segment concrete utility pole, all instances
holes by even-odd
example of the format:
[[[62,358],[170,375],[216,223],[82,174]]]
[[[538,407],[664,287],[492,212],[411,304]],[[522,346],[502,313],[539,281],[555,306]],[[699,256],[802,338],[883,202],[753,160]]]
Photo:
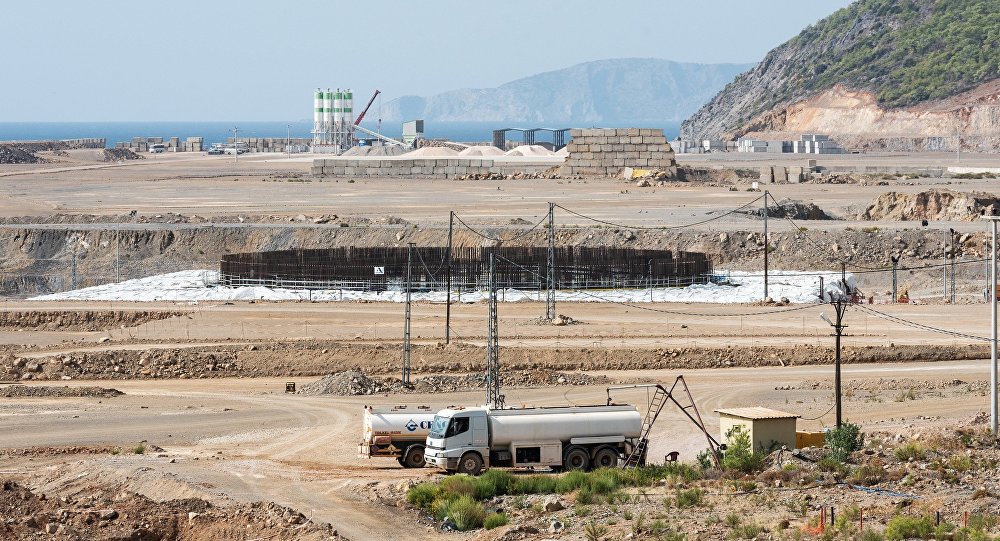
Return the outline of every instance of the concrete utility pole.
[[[449,218],[448,239],[448,243],[446,255],[446,317],[445,340],[446,344],[450,343],[450,326],[451,304],[452,262],[452,245],[454,217],[454,211],[450,211]]]
[[[897,290],[897,268],[900,257],[899,255],[891,255],[890,257],[892,264],[893,269],[892,280],[892,303],[896,303],[898,299]]]
[[[950,303],[955,305],[956,299],[956,282],[955,261],[956,257],[955,240],[956,233],[954,229],[950,229],[950,247],[951,245],[950,254]]]
[[[234,127],[234,163],[238,163],[239,148],[238,143],[238,127]]]
[[[948,260],[948,242],[946,237],[943,246],[943,263],[942,267],[943,273],[943,293],[944,301],[948,303],[948,270],[947,266]]]
[[[290,124],[286,124],[286,144],[285,148],[286,152],[286,157],[290,159]]]
[[[842,395],[841,372],[841,338],[844,330],[847,326],[843,324],[843,319],[848,303],[846,299],[846,295],[841,295],[835,300],[830,301],[835,310],[836,321],[831,321],[825,314],[821,313],[820,317],[834,328],[835,334],[835,372],[834,376],[835,402],[835,409],[836,427],[840,428],[842,424]]]
[[[495,256],[491,251],[490,258],[490,266],[488,286],[489,291],[488,304],[488,333],[487,356],[486,391],[486,405],[491,408],[500,409],[504,407],[505,396],[501,394],[501,380],[498,351],[499,347],[498,342],[497,288],[495,276]]]
[[[401,378],[404,385],[410,385],[410,343],[411,301],[412,279],[412,256],[415,243],[408,243],[408,254],[406,280],[405,314],[404,329]]]
[[[998,354],[997,343],[998,337],[997,316],[998,312],[996,287],[997,281],[997,221],[1000,220],[1000,216],[982,216],[982,218],[991,221],[992,238],[990,283],[987,288],[991,310],[991,326],[992,330],[991,341],[990,397],[991,423],[991,429],[995,439],[998,435],[998,390],[997,386],[998,368]]]
[[[554,208],[555,204],[550,202],[548,216],[548,251],[547,268],[548,286],[546,298],[546,313],[545,318],[551,321],[556,318],[556,312],[555,293],[556,289],[555,268],[555,259],[554,220]]]
[[[764,236],[764,301],[768,298],[768,256],[769,249],[768,226],[768,212],[767,203],[769,192],[765,190],[763,198],[764,203],[763,208]]]

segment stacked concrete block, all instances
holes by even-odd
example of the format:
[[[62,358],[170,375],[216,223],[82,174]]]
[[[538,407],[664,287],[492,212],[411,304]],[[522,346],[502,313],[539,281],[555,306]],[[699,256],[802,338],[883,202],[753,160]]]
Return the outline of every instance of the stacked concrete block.
[[[676,164],[673,151],[660,129],[619,128],[615,129],[574,129],[569,132],[572,139],[567,146],[568,157],[562,169],[564,175],[603,176],[616,176],[623,168],[662,170],[676,176]]]
[[[315,176],[323,176],[355,178],[370,177],[405,177],[455,179],[478,175],[500,174],[505,175],[514,175],[520,173],[537,173],[550,168],[551,164],[532,164],[496,162],[490,159],[448,158],[427,158],[421,159],[387,158],[382,159],[362,158],[341,158],[315,159],[310,172]]]

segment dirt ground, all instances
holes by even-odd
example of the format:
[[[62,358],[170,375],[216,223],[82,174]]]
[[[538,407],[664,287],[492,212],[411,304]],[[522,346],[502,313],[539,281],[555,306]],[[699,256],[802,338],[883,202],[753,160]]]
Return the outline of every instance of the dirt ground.
[[[432,470],[403,470],[395,462],[357,458],[362,406],[369,404],[478,404],[484,397],[479,390],[350,396],[285,394],[285,384],[308,385],[326,374],[356,369],[375,377],[395,377],[399,369],[404,305],[393,303],[296,302],[176,303],[43,302],[5,299],[0,311],[0,536],[76,538],[285,539],[500,539],[547,537],[509,527],[501,532],[445,533],[415,510],[395,504],[411,483],[440,477]],[[227,227],[253,230],[256,247],[281,228],[294,230],[293,242],[318,242],[297,229],[364,231],[340,234],[338,242],[392,245],[403,228],[428,242],[441,240],[451,209],[479,226],[508,226],[514,218],[537,223],[551,200],[598,219],[641,226],[677,225],[698,221],[757,197],[747,187],[697,183],[643,188],[614,179],[493,181],[355,180],[309,178],[309,160],[271,157],[156,156],[123,164],[90,163],[76,158],[59,163],[0,167],[0,215],[10,252],[42,259],[61,255],[43,234],[125,228],[164,250],[159,234],[214,230],[213,217],[224,217]],[[800,414],[799,429],[816,430],[832,425],[833,336],[820,314],[833,315],[829,306],[779,307],[759,305],[559,303],[557,310],[580,323],[566,326],[539,324],[543,302],[500,304],[501,362],[511,373],[507,404],[550,405],[605,403],[608,383],[670,383],[683,374],[713,436],[719,433],[718,408],[758,405]],[[883,439],[982,423],[988,404],[990,317],[982,296],[981,263],[960,269],[960,304],[940,304],[937,270],[903,277],[927,297],[922,305],[875,304],[890,320],[853,306],[847,311],[844,347],[845,417]],[[941,251],[917,222],[877,222],[878,234],[856,216],[878,195],[889,190],[910,193],[943,186],[962,191],[992,191],[992,180],[895,179],[884,185],[768,185],[773,198],[812,202],[844,220],[809,221],[807,228],[857,252],[908,242],[915,261],[937,262]],[[450,344],[444,344],[445,305],[417,302],[412,313],[414,376],[476,374],[485,362],[485,305],[453,304]],[[705,446],[705,437],[675,409],[668,409],[653,429],[650,455],[656,463],[673,450],[689,463]],[[721,232],[747,231],[748,218],[733,217],[695,228],[682,245],[717,250]],[[625,232],[611,226],[582,228],[582,219],[562,215],[567,243],[615,243]],[[808,265],[791,245],[807,242],[800,228],[776,222],[777,262]],[[958,220],[933,224],[933,229],[978,234],[965,242],[965,256],[980,257],[984,224]],[[879,155],[856,158],[877,165],[945,163],[946,156]],[[713,512],[753,512],[748,499],[716,498]],[[216,253],[193,241],[178,248],[192,252],[183,263],[212,261]],[[735,239],[732,256],[754,267],[755,243]],[[647,407],[645,389],[616,391],[615,400]],[[707,167],[757,165],[732,160],[697,157],[690,164]],[[960,332],[960,337],[902,325],[891,317]],[[149,223],[114,225],[133,209]],[[963,157],[964,164],[997,165],[995,156]],[[636,238],[652,247],[667,242],[636,229]],[[844,502],[851,497],[828,486],[818,492]],[[554,537],[582,539],[581,524]],[[562,384],[542,385],[555,372],[570,374]],[[884,298],[885,275],[869,289]],[[354,225],[312,221],[335,216]],[[717,538],[720,530],[708,528],[701,538]],[[617,520],[607,507],[599,519]],[[935,485],[912,488],[931,495]],[[107,247],[107,235],[92,245]]]

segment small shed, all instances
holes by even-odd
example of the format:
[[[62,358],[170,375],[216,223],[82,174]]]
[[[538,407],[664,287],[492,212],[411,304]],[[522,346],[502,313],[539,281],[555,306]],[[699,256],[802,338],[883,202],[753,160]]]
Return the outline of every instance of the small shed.
[[[762,407],[723,408],[714,411],[720,415],[721,441],[725,441],[726,435],[734,426],[741,425],[750,437],[755,452],[767,452],[776,447],[785,446],[789,449],[796,449],[796,424],[798,415]]]

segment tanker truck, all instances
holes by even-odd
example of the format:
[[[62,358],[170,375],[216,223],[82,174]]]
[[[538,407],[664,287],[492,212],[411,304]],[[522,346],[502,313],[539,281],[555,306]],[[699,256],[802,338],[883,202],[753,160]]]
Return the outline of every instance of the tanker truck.
[[[426,440],[425,459],[431,465],[448,471],[475,475],[490,467],[549,467],[555,470],[587,470],[597,467],[615,467],[639,445],[643,419],[637,409],[630,405],[602,405],[597,406],[549,407],[513,409],[493,409],[486,407],[452,407],[439,411],[434,418]]]
[[[425,441],[434,417],[434,410],[427,406],[410,407],[404,406],[382,407],[365,406],[363,418],[363,437],[359,447],[359,456],[364,458],[381,457],[395,458],[400,465],[406,468],[419,468],[425,466],[424,451]]]

